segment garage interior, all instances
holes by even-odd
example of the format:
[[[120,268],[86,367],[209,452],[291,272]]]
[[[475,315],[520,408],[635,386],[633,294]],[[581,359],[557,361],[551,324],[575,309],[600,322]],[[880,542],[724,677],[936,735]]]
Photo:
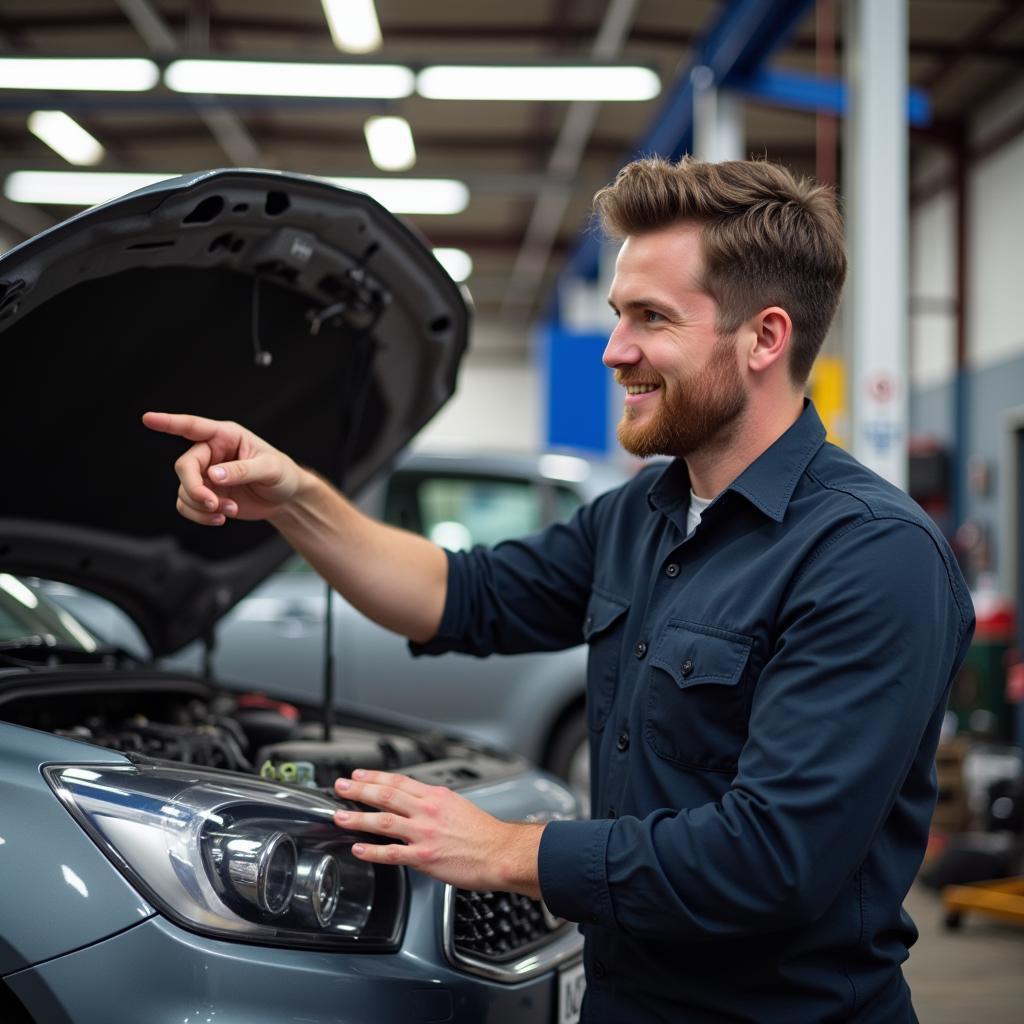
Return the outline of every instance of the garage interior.
[[[0,17],[0,253],[97,202],[163,177],[222,167],[257,167],[349,181],[365,191],[411,182],[411,193],[381,192],[381,202],[408,220],[472,297],[475,322],[455,397],[414,443],[423,452],[565,453],[627,465],[614,440],[613,398],[599,356],[611,322],[605,299],[615,252],[590,223],[592,195],[637,155],[765,158],[837,186],[856,236],[844,304],[809,388],[833,439],[910,492],[950,539],[975,598],[980,630],[951,703],[949,730],[937,769],[941,796],[923,876],[906,904],[922,933],[905,969],[922,1024],[954,1024],[982,1014],[990,1024],[1018,1022],[1024,1000],[1024,894],[957,912],[943,894],[945,883],[988,878],[976,862],[994,834],[1024,872],[1024,615],[1024,343],[1017,302],[1024,261],[1024,2],[1014,0],[684,0],[522,0],[511,7],[454,0],[376,0],[379,41],[346,43],[317,0],[3,0]],[[647,71],[656,85],[634,99],[442,98],[425,73],[450,66]],[[418,84],[392,96],[334,96],[258,82],[247,90],[184,85],[172,69],[205,60],[228,62],[228,79],[255,62],[410,69]],[[140,58],[158,70],[157,82],[134,91],[18,83],[5,60],[57,58]],[[372,158],[367,134],[380,118],[410,129],[415,151],[398,170]],[[45,142],[38,112],[68,115],[99,145],[70,161]],[[436,212],[421,212],[425,178],[442,183]],[[991,787],[1016,781],[1016,797],[1002,805]],[[960,842],[968,869],[948,855]],[[131,175],[102,185],[104,173]]]

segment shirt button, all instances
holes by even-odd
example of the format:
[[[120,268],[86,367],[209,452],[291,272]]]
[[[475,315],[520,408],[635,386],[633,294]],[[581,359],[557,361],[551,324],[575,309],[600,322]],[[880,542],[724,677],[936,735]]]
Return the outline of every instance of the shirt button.
[[[607,817],[610,819],[614,819],[617,815],[616,809],[613,807],[608,808]]]
[[[585,620],[584,625],[584,629],[588,631],[592,628],[593,624],[593,615],[588,615]]]
[[[680,570],[678,564],[674,563],[670,563],[665,567],[665,572],[668,577],[673,578],[678,577]]]
[[[643,659],[647,653],[648,645],[643,641],[638,641],[633,650],[634,656],[638,659]]]
[[[593,974],[596,979],[604,979],[607,975],[607,969],[601,960],[595,960],[593,964]]]
[[[688,659],[681,664],[680,670],[683,677],[688,677],[694,672],[694,664],[692,660]]]
[[[617,747],[619,751],[626,751],[629,746],[629,736],[628,732],[622,732],[617,739]]]

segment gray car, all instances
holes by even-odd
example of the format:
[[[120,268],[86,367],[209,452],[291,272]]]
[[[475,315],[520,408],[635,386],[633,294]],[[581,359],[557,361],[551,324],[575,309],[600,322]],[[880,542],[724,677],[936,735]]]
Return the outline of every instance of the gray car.
[[[0,411],[0,480],[0,912],[0,1020],[14,1024],[143,1024],[178,1020],[228,1024],[442,1021],[544,1022],[575,1020],[582,981],[581,937],[537,902],[505,893],[460,891],[404,869],[365,865],[350,856],[354,834],[333,826],[333,778],[358,766],[399,770],[428,783],[452,786],[498,817],[528,821],[576,815],[580,807],[569,789],[521,757],[385,719],[342,715],[312,697],[223,688],[206,663],[198,674],[165,665],[168,657],[217,630],[217,623],[288,557],[287,546],[263,523],[205,531],[174,514],[172,462],[180,446],[137,425],[146,407],[196,409],[243,421],[353,493],[381,473],[452,391],[468,331],[467,304],[418,238],[368,198],[298,176],[224,170],[168,181],[70,219],[0,257],[0,336],[7,373]],[[146,656],[111,645],[47,596],[57,584],[102,596],[130,620]]]

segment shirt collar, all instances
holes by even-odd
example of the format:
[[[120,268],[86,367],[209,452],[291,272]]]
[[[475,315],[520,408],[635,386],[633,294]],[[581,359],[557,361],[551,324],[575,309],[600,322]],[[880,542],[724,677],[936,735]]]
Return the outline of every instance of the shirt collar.
[[[824,443],[826,431],[811,401],[805,398],[803,411],[797,421],[763,453],[748,466],[726,489],[741,495],[775,522],[782,522],[786,509],[798,482],[813,457]],[[657,478],[648,492],[648,505],[670,517],[686,510],[689,502],[689,476],[685,461],[676,458]]]

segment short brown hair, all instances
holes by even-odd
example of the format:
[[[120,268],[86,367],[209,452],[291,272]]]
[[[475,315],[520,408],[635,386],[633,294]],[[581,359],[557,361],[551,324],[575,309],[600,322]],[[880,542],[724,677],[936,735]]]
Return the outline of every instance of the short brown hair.
[[[788,312],[794,324],[789,369],[794,385],[805,384],[835,313],[847,268],[842,223],[833,189],[806,179],[797,179],[786,169],[762,160],[709,163],[687,156],[675,164],[659,158],[639,159],[622,168],[613,183],[597,192],[593,203],[605,230],[613,237],[621,238],[687,222],[700,224],[705,266],[702,286],[718,305],[718,329],[723,333],[734,333],[744,321],[767,306],[778,305]]]

